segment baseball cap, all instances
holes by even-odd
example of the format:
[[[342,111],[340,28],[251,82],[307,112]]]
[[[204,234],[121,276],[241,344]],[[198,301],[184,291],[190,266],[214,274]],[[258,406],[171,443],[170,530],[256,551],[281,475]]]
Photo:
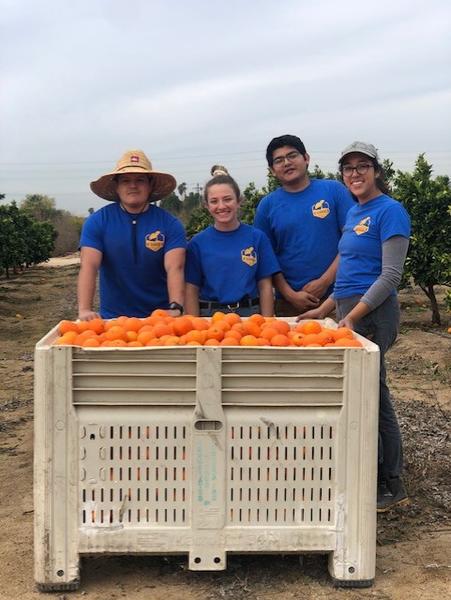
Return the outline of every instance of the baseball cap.
[[[374,145],[359,141],[355,141],[346,147],[341,153],[340,161],[341,163],[346,155],[353,153],[360,153],[365,155],[371,158],[378,160],[378,155],[376,147]]]

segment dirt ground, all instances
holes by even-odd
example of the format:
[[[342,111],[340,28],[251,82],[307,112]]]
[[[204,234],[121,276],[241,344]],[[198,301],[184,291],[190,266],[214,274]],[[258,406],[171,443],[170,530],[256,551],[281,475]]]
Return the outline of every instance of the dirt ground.
[[[443,312],[443,325],[439,328],[430,326],[430,314],[425,305],[425,298],[418,289],[401,293],[403,319],[400,337],[388,355],[390,383],[403,432],[405,449],[405,479],[411,498],[410,505],[378,517],[377,573],[374,587],[367,589],[334,589],[330,583],[325,555],[305,556],[302,565],[297,556],[229,556],[227,571],[211,573],[189,572],[184,557],[126,557],[85,559],[82,566],[82,583],[78,591],[53,594],[59,600],[69,599],[110,600],[123,598],[141,600],[247,599],[256,600],[321,599],[364,599],[425,600],[449,597],[451,586],[451,459],[450,455],[451,373],[451,335],[446,332],[451,323],[450,315]],[[35,590],[33,578],[32,523],[33,351],[35,343],[62,318],[75,318],[75,284],[78,267],[75,260],[63,259],[28,271],[9,281],[0,281],[0,600],[27,600],[50,597]]]

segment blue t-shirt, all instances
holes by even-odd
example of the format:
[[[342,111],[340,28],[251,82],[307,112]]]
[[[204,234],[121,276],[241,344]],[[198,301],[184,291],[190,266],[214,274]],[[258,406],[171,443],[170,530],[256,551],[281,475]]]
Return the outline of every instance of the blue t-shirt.
[[[334,298],[343,298],[364,294],[379,276],[382,269],[382,244],[393,236],[410,237],[410,219],[408,214],[401,204],[389,196],[383,194],[361,205],[357,204],[349,211],[342,237],[339,243],[339,263],[334,290]]]
[[[257,285],[258,281],[280,271],[279,265],[266,235],[259,230],[246,224],[240,224],[237,229],[227,232],[220,231],[211,226],[194,236],[188,245],[185,274],[185,278],[187,282],[199,287],[200,291],[199,295],[200,299],[208,301],[216,301],[225,304],[232,304],[246,297],[253,299],[259,296]]]
[[[355,203],[347,189],[340,182],[333,180],[312,179],[305,190],[292,193],[279,188],[262,199],[256,210],[254,225],[267,234],[277,257],[283,274],[290,286],[296,291],[301,290],[305,284],[319,277],[326,271],[337,255],[339,241],[348,211]]]
[[[138,214],[132,214],[123,210],[119,203],[112,203],[91,215],[84,223],[79,246],[95,248],[103,254],[100,270],[99,282],[100,292],[100,313],[103,318],[111,318],[122,315],[144,317],[157,307],[164,308],[168,306],[167,278],[164,263],[165,253],[174,248],[186,248],[186,239],[182,224],[168,212],[152,204],[148,211]]]

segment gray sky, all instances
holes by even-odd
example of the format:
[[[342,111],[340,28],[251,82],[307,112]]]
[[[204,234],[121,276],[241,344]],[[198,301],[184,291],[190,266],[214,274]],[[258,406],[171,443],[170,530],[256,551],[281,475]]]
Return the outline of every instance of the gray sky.
[[[436,174],[451,174],[451,3],[447,0],[382,0],[375,2],[323,0],[179,0],[126,2],[115,0],[0,0],[0,190],[8,200],[22,200],[26,194],[39,193],[55,197],[57,207],[82,215],[106,203],[89,191],[89,182],[110,171],[126,149],[143,148],[157,169],[171,173],[191,190],[207,181],[212,163],[224,163],[243,188],[252,180],[260,187],[266,180],[265,147],[272,137],[289,132],[301,136],[314,162],[324,170],[335,170],[340,149],[356,139],[370,142],[378,147],[382,158],[390,158],[398,169],[412,170],[416,156],[424,151]]]

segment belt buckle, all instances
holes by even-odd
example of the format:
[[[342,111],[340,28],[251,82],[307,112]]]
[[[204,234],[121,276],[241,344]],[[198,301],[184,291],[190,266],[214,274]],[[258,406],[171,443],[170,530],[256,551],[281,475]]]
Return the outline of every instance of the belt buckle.
[[[234,304],[236,305],[227,304],[227,308],[232,312],[235,312],[240,306],[240,302],[238,302]]]

